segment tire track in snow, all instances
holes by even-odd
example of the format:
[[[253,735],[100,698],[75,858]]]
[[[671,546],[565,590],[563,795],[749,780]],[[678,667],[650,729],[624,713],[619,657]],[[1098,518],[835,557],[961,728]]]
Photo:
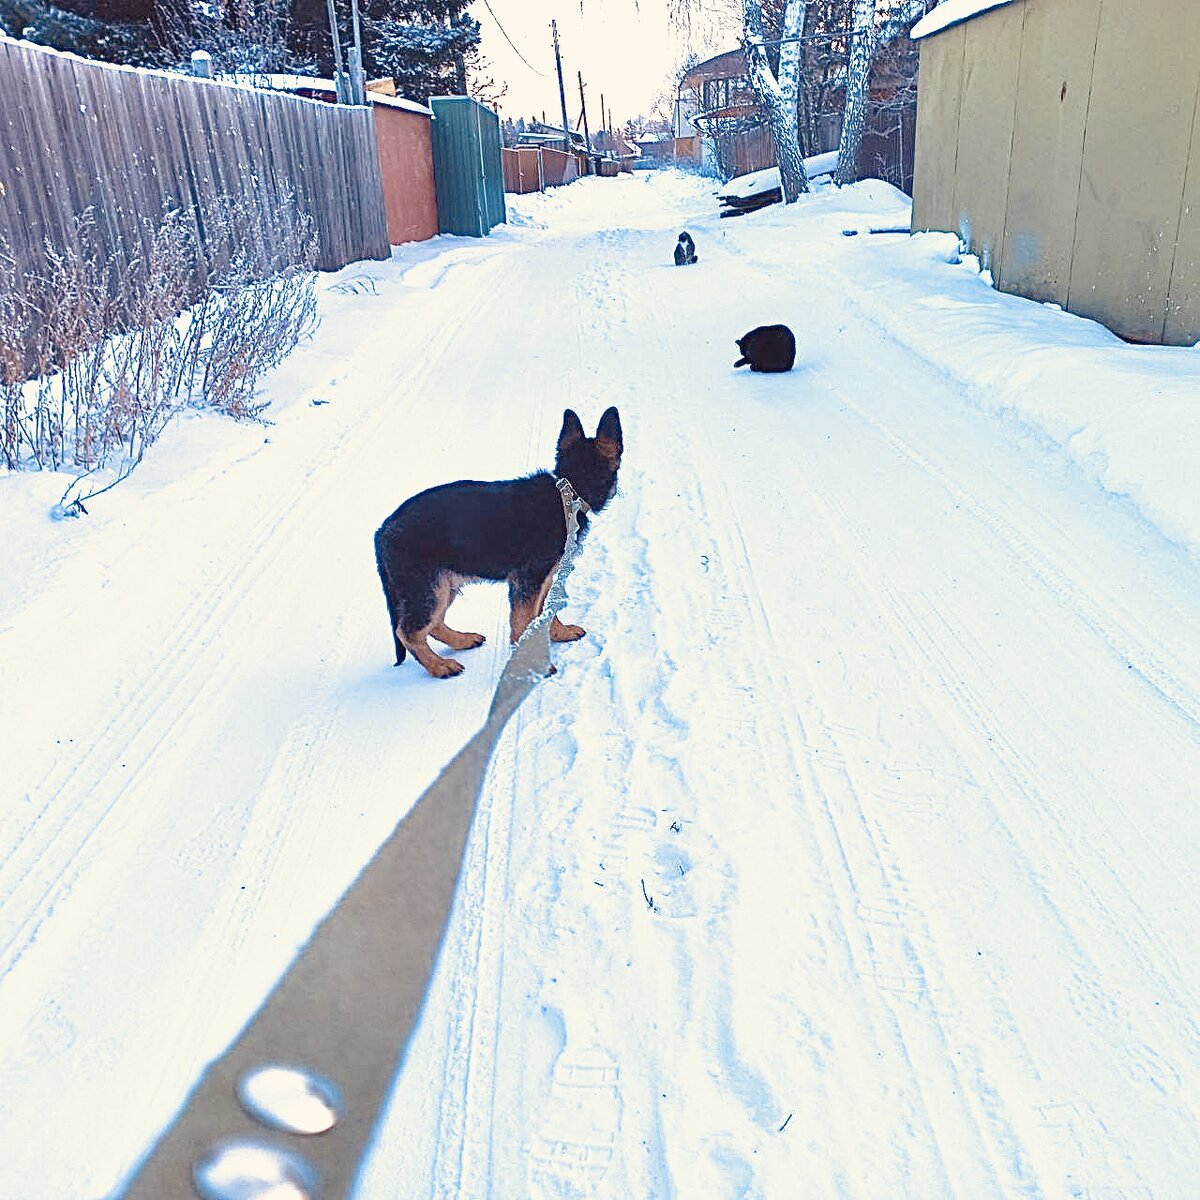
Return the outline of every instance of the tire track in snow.
[[[1010,520],[993,508],[986,508],[893,429],[873,417],[841,388],[835,392],[840,403],[887,442],[895,451],[935,481],[1000,542],[1009,548],[1012,561],[1021,565],[1041,586],[1060,599],[1062,609],[1076,614],[1080,621],[1108,647],[1112,655],[1128,666],[1168,706],[1190,725],[1194,733],[1200,733],[1200,680],[1187,678],[1173,668],[1136,633],[1137,621],[1109,595],[1103,608],[1085,590],[1077,585]]]
[[[1087,599],[1077,586],[1002,515],[1008,510],[986,510],[978,499],[955,485],[891,429],[881,426],[845,394],[845,379],[837,377],[841,386],[824,386],[830,396],[873,428],[885,443],[899,439],[902,445],[890,448],[918,469],[929,468],[932,476],[953,492],[955,500],[995,536],[997,544],[1006,547],[1010,559],[1021,564],[1044,590],[1053,596],[1064,614],[1071,614],[1077,601],[1084,615],[1073,617],[1108,644],[1110,652],[1157,664],[1150,672],[1158,680],[1150,684],[1186,722],[1191,720],[1190,711],[1180,711],[1179,696],[1185,697],[1184,709],[1191,709],[1191,687],[1179,673],[1162,670],[1162,659],[1140,643],[1134,651],[1125,640],[1130,624],[1106,619],[1103,608]],[[1008,739],[998,740],[995,733],[1003,727],[994,719],[986,719],[987,706],[979,707],[980,695],[952,672],[944,673],[952,657],[948,652],[964,635],[944,624],[935,632],[917,616],[915,608],[892,588],[880,584],[873,592],[879,600],[871,608],[897,615],[891,627],[895,643],[907,649],[910,664],[908,670],[916,681],[933,669],[938,686],[958,698],[964,722],[954,743],[965,748],[975,744],[980,721],[987,732],[989,756],[999,752],[1006,764],[1021,764],[1019,773],[1000,786],[1001,793],[1016,796],[1038,796],[1039,790],[1032,764],[1023,762],[1024,757]],[[1073,1180],[1075,1187],[1080,1179],[1120,1181],[1128,1195],[1141,1193],[1140,1174],[1129,1155],[1110,1157],[1105,1143],[1113,1147],[1111,1136],[1104,1133],[1104,1123],[1081,1096],[1069,1104],[1079,1114],[1072,1140],[1087,1146],[1065,1171],[1053,1149],[1046,1151],[1045,1138],[1030,1130],[1031,1122],[1026,1115],[1048,1107],[1046,1094],[1039,1095],[1037,1085],[1009,1088],[1007,1106],[1012,1124],[1028,1143],[1028,1152],[1036,1154],[1041,1168],[1035,1177],[1041,1180],[1060,1178]],[[830,500],[830,512],[826,523],[832,535],[843,533],[840,544],[848,561],[855,563],[864,591],[872,595],[872,582],[889,575],[877,562],[867,563],[862,549],[870,540],[856,524],[856,516],[836,500],[845,491],[834,485],[820,495]],[[1139,1050],[1136,1044],[1128,1049],[1144,1064],[1133,1069],[1147,1081],[1165,1080],[1167,1088],[1178,1087],[1178,1075],[1148,1047]],[[1181,977],[1163,979],[1153,963],[1172,962],[1170,947],[1159,947],[1154,954],[1141,957],[1148,979],[1162,978],[1162,992],[1152,985],[1151,994],[1191,994]],[[1058,831],[1069,861],[1071,839],[1054,804],[1046,798],[1041,807],[1045,809],[1045,824]],[[1088,1014],[1089,1001],[1085,1000],[1079,1011],[1093,1038],[1111,1042],[1114,1025],[1091,1021]],[[987,760],[975,757],[964,775],[977,794],[979,784],[972,782],[973,777],[996,783]],[[1113,943],[1140,947],[1139,937],[1129,937],[1121,922],[1107,917]],[[1001,1002],[1012,981],[994,977],[988,998],[994,1003]],[[1013,1012],[997,1015],[998,1027],[1020,1034]],[[1129,893],[1129,907],[1123,911],[1137,928],[1146,928]],[[1092,903],[1100,913],[1108,912],[1102,896],[1091,888]],[[1039,891],[1038,871],[1027,862],[1026,876]],[[1027,1043],[1021,1042],[1011,1048],[1026,1057],[1032,1053]],[[855,363],[847,374],[852,378],[865,374],[861,363]],[[940,922],[938,940],[947,932],[963,932]],[[1051,1084],[1050,1105],[1055,1102],[1054,1091],[1062,1096],[1063,1086]],[[931,614],[938,611],[930,596],[926,608]],[[1096,975],[1084,966],[1081,973],[1085,979]],[[914,708],[913,698],[907,698],[905,708]],[[1026,819],[1031,837],[1035,827]],[[861,766],[856,763],[856,777],[862,774]],[[886,544],[877,539],[876,551]],[[1075,886],[1088,886],[1082,879]],[[1068,937],[1068,945],[1075,946],[1074,940]],[[1011,808],[1007,820],[1013,824]],[[981,1096],[985,1090],[980,1076]],[[1119,615],[1122,606],[1113,605]],[[825,383],[818,374],[816,383]],[[1165,688],[1172,694],[1161,695]],[[1079,1053],[1087,1053],[1082,1044]],[[1099,1015],[1098,1006],[1091,1013]],[[1152,939],[1146,930],[1146,941]],[[1000,1098],[991,1088],[993,1097]]]
[[[117,705],[102,729],[88,732],[88,747],[72,757],[55,763],[44,776],[26,787],[27,794],[46,798],[20,835],[11,839],[16,849],[0,867],[0,982],[15,967],[59,899],[68,894],[88,859],[87,848],[101,827],[118,813],[128,786],[149,771],[170,741],[170,733],[205,708],[216,689],[210,673],[206,687],[194,690],[199,664],[217,655],[218,675],[232,673],[229,662],[242,659],[253,644],[253,635],[234,647],[228,643],[229,617],[278,573],[279,564],[296,560],[298,548],[311,539],[311,524],[322,520],[325,491],[313,487],[310,472],[305,472],[271,505],[260,510],[248,536],[243,535],[211,584],[191,597],[173,627],[181,632],[169,670],[151,662],[130,672],[123,686],[128,700]],[[342,428],[324,470],[329,475],[337,454],[359,438],[376,440],[395,414],[382,406],[375,414]],[[373,373],[380,380],[391,379],[400,361],[399,354],[384,358]],[[434,350],[453,336],[452,328],[442,327],[431,336]],[[488,293],[477,291],[470,307],[478,311]],[[63,799],[72,792],[79,794],[69,809]],[[422,371],[430,372],[436,353]],[[119,746],[122,763],[114,762]]]
[[[777,777],[798,777],[823,866],[822,878],[839,917],[829,933],[838,939],[850,970],[885,1004],[892,1020],[885,1019],[867,989],[862,993],[860,1016],[866,1043],[886,1047],[894,1035],[921,1105],[908,1119],[926,1122],[937,1157],[923,1167],[921,1186],[974,1195],[1013,1194],[1023,1170],[1011,1171],[1014,1138],[1002,1112],[987,1113],[975,1107],[972,1087],[958,1073],[943,1022],[950,996],[931,966],[926,948],[918,953],[911,926],[914,916],[904,903],[890,864],[871,835],[861,796],[844,768],[845,756],[832,728],[814,726],[786,702],[772,708],[768,719],[759,718],[764,751],[774,762]],[[748,634],[752,643],[770,646],[780,643],[762,599],[749,550],[737,533],[741,518],[724,486],[705,490],[705,510],[717,535],[729,529],[720,559],[732,573],[734,591],[745,595],[754,633]],[[755,694],[784,696],[811,695],[812,679],[797,687],[764,656]],[[774,726],[770,740],[763,737],[762,724]],[[942,1175],[940,1187],[929,1175]]]
[[[917,1057],[902,1049],[913,1070],[927,1073],[934,1064],[947,1064],[942,1079],[913,1078],[916,1091],[927,1091],[923,1119],[933,1122],[942,1165],[925,1164],[925,1171],[944,1172],[943,1179],[976,1195],[996,1190],[1004,1178],[1012,1184],[1025,1173],[1014,1161],[1016,1139],[1003,1113],[989,1112],[970,1103],[970,1087],[956,1073],[938,1006],[953,1002],[940,981],[931,982],[929,966],[917,952],[907,925],[911,919],[887,856],[873,839],[861,799],[843,768],[845,758],[833,729],[816,729],[784,699],[779,705],[765,704],[756,717],[756,742],[775,765],[775,778],[804,778],[812,801],[809,805],[831,899],[841,914],[835,926],[853,970],[873,985],[891,1013],[889,1020],[868,1005],[862,1016],[869,1039],[887,1045],[889,1025],[901,1033],[901,1044],[921,1049]],[[730,642],[766,648],[786,645],[790,631],[774,629],[754,572],[752,553],[738,534],[742,519],[726,485],[718,451],[707,435],[663,456],[669,461],[689,461],[695,479],[704,483],[692,505],[704,512],[707,532],[721,548],[717,559],[730,575],[729,593],[747,599],[737,604],[749,618],[749,627],[740,632],[726,611],[704,614],[730,633]],[[763,652],[748,685],[756,697],[812,695],[813,680],[806,677],[800,687],[788,686],[787,666],[776,667],[770,652]],[[682,400],[693,389],[691,381],[678,371],[669,394]],[[920,816],[930,817],[928,795],[911,802]],[[791,524],[784,500],[780,501],[779,522]],[[712,421],[701,414],[696,424],[707,431]],[[923,1188],[933,1181],[922,1177]]]
[[[1093,983],[1102,972],[1049,890],[1037,881],[1042,871],[1024,848],[1036,842],[1046,856],[1045,830],[1054,830],[1063,859],[1078,840],[1040,783],[1034,766],[1007,734],[993,707],[955,666],[947,646],[956,646],[971,654],[962,631],[950,629],[932,602],[921,610],[886,581],[889,575],[876,560],[869,567],[845,530],[854,530],[854,517],[837,498],[827,494],[814,501],[827,510],[827,526],[853,564],[864,592],[876,594],[878,611],[887,614],[894,640],[909,660],[906,670],[914,680],[931,675],[932,690],[943,693],[958,724],[953,745],[970,755],[962,768],[983,808],[974,824],[986,823],[989,855],[1012,857],[1014,874],[1031,882],[1031,899],[1044,910],[1030,925],[1055,929],[1060,952],[1068,952],[1076,1015],[1089,1032],[1071,1059],[1126,1056],[1131,1083],[1138,1076],[1174,1090],[1180,1088],[1179,1074],[1148,1045],[1122,1046],[1112,1041],[1115,1009]],[[1040,1158],[1036,1178],[1047,1181],[1057,1174],[1077,1188],[1082,1181],[1124,1186],[1113,1194],[1135,1196],[1144,1188],[1132,1159],[1110,1153],[1111,1137],[1078,1087],[1058,1065],[1044,1061],[1024,1036],[1018,1015],[1007,1007],[999,1019],[1020,1058],[1028,1062],[1030,1075],[1007,1101],[1016,1118],[1020,1105],[1027,1113],[1073,1113],[1073,1119],[1038,1120],[1038,1126],[1055,1134],[1053,1146],[1033,1140],[1027,1150]],[[1161,964],[1172,959],[1171,952],[1148,953],[1155,940],[1150,929],[1138,920],[1131,896],[1126,914],[1117,918],[1101,892],[1080,874],[1073,881],[1090,913],[1106,924],[1105,946],[1120,945],[1137,960],[1137,969],[1160,995],[1179,994],[1186,981],[1162,973]],[[1011,985],[985,962],[979,965],[990,978],[991,1004],[998,1004]],[[927,909],[937,945],[952,946],[956,930]],[[1036,826],[1023,814],[1026,809],[1038,813]],[[1022,798],[1019,806],[1002,802],[1008,796]],[[1028,829],[1023,840],[1013,834],[1023,826]],[[1028,1134],[1032,1122],[1018,1120]],[[1109,884],[1125,889],[1114,875]],[[1070,1139],[1059,1137],[1069,1124]],[[910,696],[910,708],[921,702]]]
[[[450,1016],[433,1170],[433,1196],[451,1198],[488,1195],[491,1164],[490,1140],[476,1137],[472,1124],[482,1125],[505,1099],[496,1092],[496,1062],[505,980],[504,970],[512,887],[509,872],[518,814],[515,755],[528,721],[528,704],[513,716],[494,753],[468,842],[453,913],[448,926],[449,949],[442,950],[450,976]],[[530,463],[544,458],[547,429],[542,409],[534,407],[528,411],[527,453]]]

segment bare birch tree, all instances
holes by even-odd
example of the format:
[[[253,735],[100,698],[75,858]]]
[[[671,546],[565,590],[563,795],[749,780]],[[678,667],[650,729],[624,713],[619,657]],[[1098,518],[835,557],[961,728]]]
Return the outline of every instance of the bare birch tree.
[[[874,28],[876,0],[853,0],[850,49],[846,72],[844,116],[839,147],[839,158],[834,182],[841,184],[853,182],[857,177],[857,165],[866,119],[866,101],[868,96],[872,61],[874,56]]]
[[[853,0],[849,58],[846,69],[844,112],[835,182],[840,185],[851,183],[858,178],[858,162],[866,121],[872,65],[879,47],[906,33],[909,27],[933,5],[931,0]]]
[[[743,0],[743,24],[745,55],[749,80],[764,112],[775,148],[784,203],[791,203],[810,189],[799,140],[796,103],[799,91],[800,39],[808,0],[787,0],[783,16],[778,75],[771,68],[763,33],[762,0]]]

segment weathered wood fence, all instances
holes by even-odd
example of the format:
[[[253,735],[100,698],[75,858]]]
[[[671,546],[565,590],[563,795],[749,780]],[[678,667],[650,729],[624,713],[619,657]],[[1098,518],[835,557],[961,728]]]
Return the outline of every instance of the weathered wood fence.
[[[268,270],[276,260],[269,244],[269,220],[254,228],[256,214],[273,214],[287,204],[311,218],[318,241],[318,267],[329,271],[359,258],[386,258],[390,252],[372,114],[369,108],[351,108],[180,75],[112,67],[0,36],[0,233],[19,269],[38,270],[47,244],[64,250],[74,245],[79,217],[90,210],[95,223],[91,240],[112,263],[130,262],[147,249],[146,238],[163,211],[178,209],[195,215],[201,247],[217,266],[235,257]],[[213,232],[204,228],[203,214],[237,201],[244,223]]]
[[[586,173],[586,158],[581,154],[558,150],[551,147],[541,147],[543,178],[546,187],[560,186],[573,181]]]

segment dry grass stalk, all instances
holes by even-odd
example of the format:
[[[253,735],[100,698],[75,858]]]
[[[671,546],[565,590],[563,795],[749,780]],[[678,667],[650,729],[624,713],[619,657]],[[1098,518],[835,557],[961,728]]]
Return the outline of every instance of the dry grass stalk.
[[[279,364],[316,326],[316,241],[311,221],[287,195],[276,205],[255,207],[229,200],[200,211],[170,210],[158,222],[146,222],[137,255],[121,259],[101,254],[92,213],[79,217],[71,246],[47,245],[39,269],[21,274],[0,242],[0,457],[7,468],[65,470],[78,475],[62,498],[64,508],[78,510],[82,501],[126,477],[176,414],[185,408],[211,408],[238,419],[259,417],[266,406],[257,389],[265,372]]]

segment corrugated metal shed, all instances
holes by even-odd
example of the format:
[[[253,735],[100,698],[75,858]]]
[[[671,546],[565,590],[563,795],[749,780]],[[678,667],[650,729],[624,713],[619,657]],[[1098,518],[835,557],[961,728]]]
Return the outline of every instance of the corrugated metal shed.
[[[469,236],[486,236],[493,227],[506,220],[499,122],[495,113],[466,96],[431,97],[429,103],[433,113],[433,156],[440,232]]]
[[[1020,3],[965,0],[933,10],[951,9],[962,18],[922,37],[913,228],[956,231],[991,271],[998,287],[1098,320],[1128,340],[1193,345],[1200,336],[1200,10],[1197,0],[1024,0]]]

